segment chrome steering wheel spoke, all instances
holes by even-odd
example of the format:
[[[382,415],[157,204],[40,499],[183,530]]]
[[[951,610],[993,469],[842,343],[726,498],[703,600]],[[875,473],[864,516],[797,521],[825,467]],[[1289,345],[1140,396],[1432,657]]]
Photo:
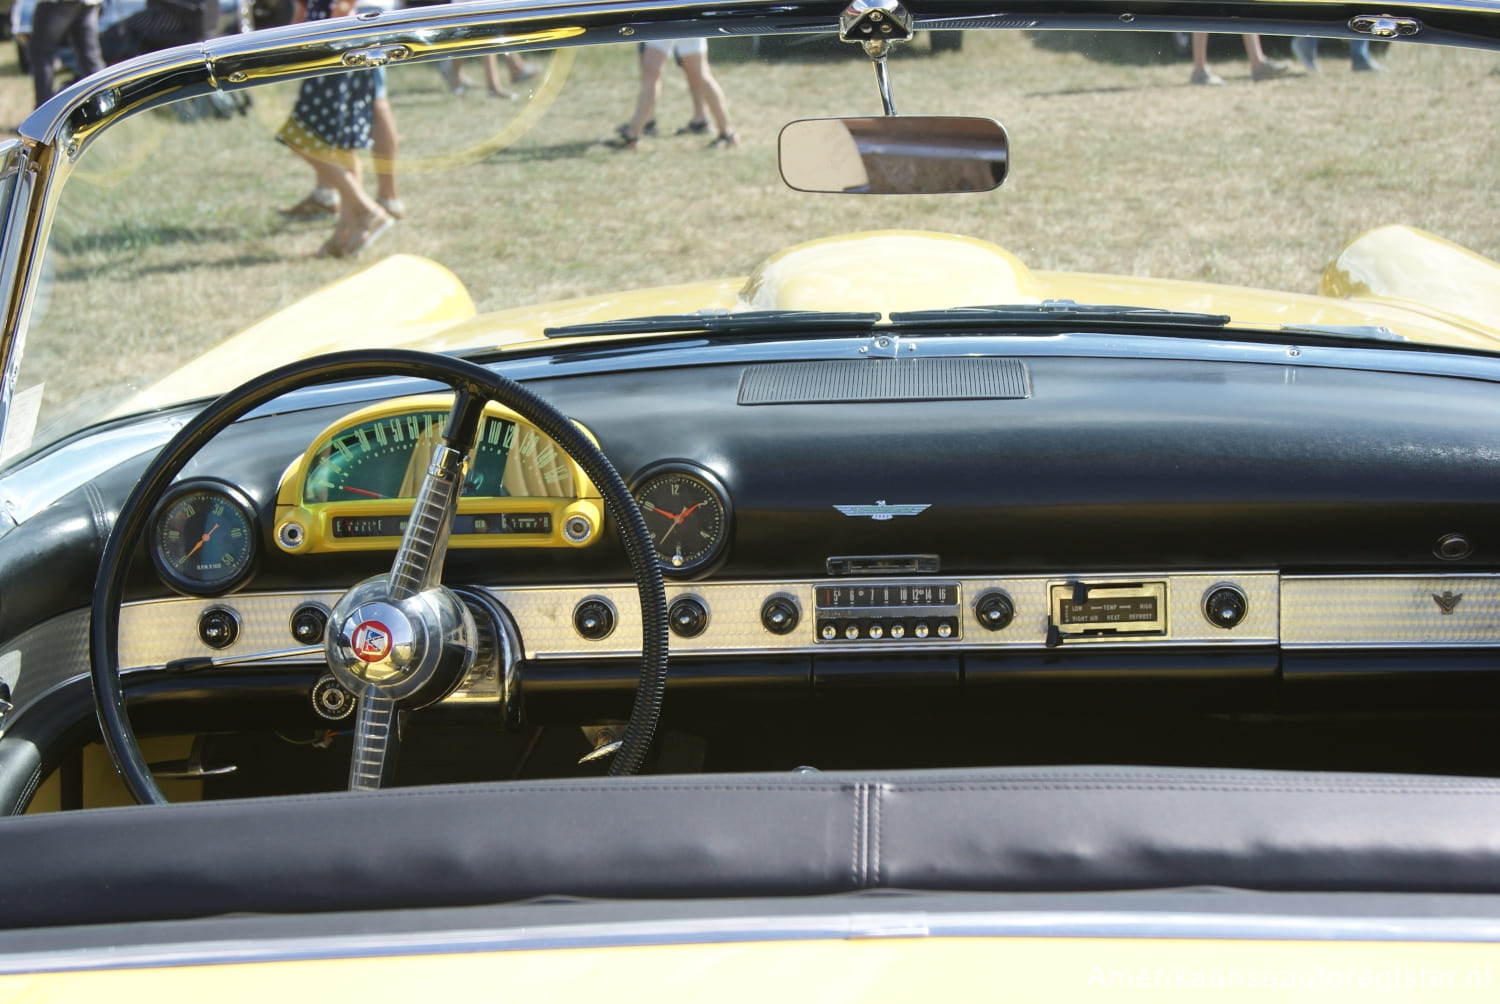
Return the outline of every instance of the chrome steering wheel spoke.
[[[367,686],[357,697],[357,707],[348,788],[352,791],[377,789],[388,785],[393,777],[400,740],[399,713],[394,699],[373,686]]]

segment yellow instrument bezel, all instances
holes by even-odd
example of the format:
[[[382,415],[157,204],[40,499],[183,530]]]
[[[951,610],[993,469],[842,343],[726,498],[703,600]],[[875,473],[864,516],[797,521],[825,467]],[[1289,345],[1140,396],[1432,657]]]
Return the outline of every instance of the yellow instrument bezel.
[[[355,425],[425,411],[447,411],[452,405],[452,394],[427,394],[384,401],[344,415],[324,429],[282,475],[278,487],[273,537],[281,551],[298,554],[394,550],[400,542],[400,536],[335,537],[331,530],[336,517],[402,516],[411,513],[413,498],[304,502],[303,489],[311,468],[335,436]],[[530,431],[538,438],[534,452],[541,455],[549,446],[573,477],[574,496],[488,496],[459,498],[457,514],[548,513],[551,517],[551,534],[455,534],[449,538],[450,550],[588,546],[600,537],[604,522],[602,500],[596,487],[572,458],[524,417],[498,403],[488,402],[483,415],[516,423],[518,438]],[[579,519],[588,521],[587,534],[567,533],[567,528],[580,529]],[[575,421],[574,425],[596,446],[598,441],[588,429]]]

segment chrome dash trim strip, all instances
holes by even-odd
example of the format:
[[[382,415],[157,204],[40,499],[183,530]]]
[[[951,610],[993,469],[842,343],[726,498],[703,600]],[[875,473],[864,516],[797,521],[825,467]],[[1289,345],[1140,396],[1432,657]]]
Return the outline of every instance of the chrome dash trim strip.
[[[1282,578],[1282,646],[1289,649],[1370,648],[1500,647],[1500,573],[1460,575],[1314,576],[1286,576]]]

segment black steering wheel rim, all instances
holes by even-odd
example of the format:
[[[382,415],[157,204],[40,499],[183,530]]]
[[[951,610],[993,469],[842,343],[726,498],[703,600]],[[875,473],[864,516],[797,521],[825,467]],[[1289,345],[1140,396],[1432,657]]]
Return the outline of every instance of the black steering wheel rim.
[[[152,777],[128,719],[118,657],[118,629],[130,559],[143,536],[153,503],[194,455],[218,433],[254,409],[293,390],[326,383],[391,376],[437,381],[457,391],[496,401],[530,421],[576,461],[599,490],[607,512],[613,518],[634,573],[642,609],[643,651],[641,670],[631,715],[609,771],[613,775],[638,773],[654,734],[666,683],[669,632],[664,583],[645,523],[624,481],[597,446],[554,407],[518,383],[477,364],[447,356],[396,349],[334,353],[292,363],[258,376],[221,396],[188,422],[157,454],[123,504],[104,549],[94,587],[90,629],[90,670],[101,733],[119,774],[133,797],[142,804],[166,802]]]

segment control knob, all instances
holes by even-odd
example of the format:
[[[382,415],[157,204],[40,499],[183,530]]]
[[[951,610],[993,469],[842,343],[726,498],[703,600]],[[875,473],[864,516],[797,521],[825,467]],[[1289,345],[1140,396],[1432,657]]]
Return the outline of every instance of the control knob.
[[[1206,619],[1217,627],[1225,629],[1232,629],[1242,622],[1248,611],[1248,601],[1244,593],[1238,588],[1232,585],[1220,585],[1210,590],[1203,602],[1203,611]]]
[[[668,613],[671,630],[680,637],[691,638],[698,636],[705,630],[708,622],[708,611],[701,601],[693,597],[681,597],[670,605]]]
[[[999,631],[1010,625],[1014,617],[1014,606],[1009,596],[1005,592],[996,591],[987,593],[980,597],[976,604],[975,611],[979,624],[984,628],[991,631]]]
[[[576,606],[573,616],[573,625],[578,634],[588,640],[597,641],[608,637],[615,629],[615,613],[610,604],[601,599],[584,599]]]
[[[799,623],[800,612],[796,603],[787,596],[773,596],[766,601],[761,610],[761,622],[768,632],[778,635],[785,635],[793,631]]]

